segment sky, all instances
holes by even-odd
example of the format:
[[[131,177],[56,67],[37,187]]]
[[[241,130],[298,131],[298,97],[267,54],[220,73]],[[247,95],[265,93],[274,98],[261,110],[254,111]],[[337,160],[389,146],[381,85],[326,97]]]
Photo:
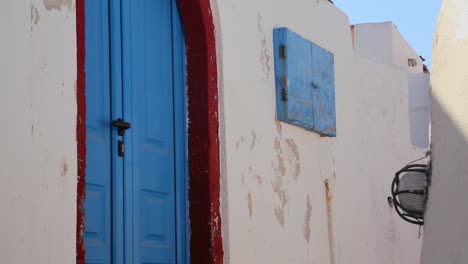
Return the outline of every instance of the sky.
[[[433,37],[442,0],[333,0],[336,6],[348,14],[351,24],[392,21],[397,27],[399,31],[417,53],[426,59],[425,64],[430,67],[431,61],[431,54],[433,41]]]

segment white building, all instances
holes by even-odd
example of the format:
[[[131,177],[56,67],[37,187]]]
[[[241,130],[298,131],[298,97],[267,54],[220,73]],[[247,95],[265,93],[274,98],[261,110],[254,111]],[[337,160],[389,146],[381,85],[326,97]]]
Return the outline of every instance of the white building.
[[[346,264],[369,263],[419,263],[422,244],[419,228],[401,221],[387,200],[393,173],[411,161],[425,156],[429,142],[429,130],[428,74],[424,73],[422,60],[391,23],[350,25],[347,16],[328,1],[231,0],[225,1],[141,1],[33,0],[32,2],[8,1],[0,12],[3,41],[1,68],[4,91],[0,101],[4,140],[0,153],[1,198],[0,254],[5,263],[85,263],[130,263],[215,263],[321,263]],[[277,120],[275,69],[274,29],[285,27],[333,54],[336,137],[327,137]],[[122,137],[115,126],[125,126],[125,121],[131,124]],[[113,124],[120,117],[123,122]]]
[[[468,137],[468,109],[467,105],[468,91],[468,68],[466,64],[468,57],[468,2],[456,0],[445,0],[442,6],[434,39],[434,43],[431,82],[431,93],[433,110],[432,137],[432,176],[427,211],[425,217],[425,233],[421,264],[427,264],[446,263],[455,264],[468,262],[468,195],[466,191],[468,184],[468,167],[466,162],[468,155],[467,141]]]

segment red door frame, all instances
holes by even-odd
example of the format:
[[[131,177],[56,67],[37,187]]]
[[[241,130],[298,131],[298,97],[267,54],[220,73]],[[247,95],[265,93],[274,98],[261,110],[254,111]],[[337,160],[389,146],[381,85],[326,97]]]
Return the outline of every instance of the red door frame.
[[[188,100],[188,116],[189,120],[188,135],[189,167],[190,240],[190,255],[192,264],[218,264],[223,263],[223,250],[221,234],[220,197],[220,179],[218,122],[218,84],[216,50],[215,31],[210,3],[210,0],[178,0],[183,24],[186,44]],[[78,159],[77,210],[77,221],[76,264],[85,264],[85,251],[83,242],[84,220],[85,179],[86,157],[86,121],[85,74],[84,70],[85,60],[85,24],[84,0],[76,0],[77,59],[77,81],[76,85],[77,103],[77,137]]]

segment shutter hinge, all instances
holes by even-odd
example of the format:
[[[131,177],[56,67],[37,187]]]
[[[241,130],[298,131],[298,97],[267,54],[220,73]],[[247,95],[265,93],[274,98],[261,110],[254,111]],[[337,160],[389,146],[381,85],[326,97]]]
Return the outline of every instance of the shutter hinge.
[[[283,101],[287,101],[287,90],[288,80],[287,76],[282,76],[281,79],[281,100]]]
[[[286,46],[284,45],[280,45],[280,57],[282,58],[286,58],[287,54]]]
[[[287,90],[288,80],[287,76],[282,76],[281,79],[281,100],[283,101],[287,101]],[[287,50],[285,45],[280,45],[279,48],[279,55],[281,59],[286,59],[287,54]],[[284,68],[286,67],[285,64],[287,62],[283,61],[283,71],[285,70]]]

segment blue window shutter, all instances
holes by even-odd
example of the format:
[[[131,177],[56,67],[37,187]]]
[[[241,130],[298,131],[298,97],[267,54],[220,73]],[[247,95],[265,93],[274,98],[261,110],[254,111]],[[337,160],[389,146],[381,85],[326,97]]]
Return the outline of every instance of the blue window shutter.
[[[333,137],[336,136],[335,93],[334,66],[334,58],[333,54],[317,45],[307,40],[286,28],[279,28],[274,30],[275,66],[276,89],[277,119],[283,122],[291,124],[319,134]]]
[[[334,64],[334,57],[332,53],[312,43],[311,42],[312,52],[312,80],[314,83],[314,98],[313,102],[314,110],[314,129],[319,133],[331,136],[336,136],[336,124],[335,101],[335,87]]]

